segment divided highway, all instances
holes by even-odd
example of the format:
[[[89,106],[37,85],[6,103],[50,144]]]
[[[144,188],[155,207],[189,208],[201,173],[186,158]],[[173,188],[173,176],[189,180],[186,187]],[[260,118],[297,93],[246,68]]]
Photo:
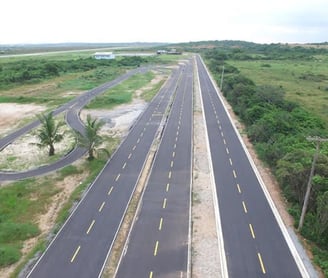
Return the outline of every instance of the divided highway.
[[[166,126],[163,135],[143,197],[140,209],[129,238],[128,243],[115,277],[119,278],[134,277],[189,277],[189,255],[190,241],[189,237],[190,215],[191,176],[192,160],[192,123],[193,67],[192,61],[188,61],[186,65],[179,84],[169,118]]]
[[[203,63],[198,56],[197,61],[202,99],[208,136],[213,171],[215,183],[226,258],[228,273],[228,277],[251,277],[294,277],[308,277],[303,265],[299,260],[295,260],[298,255],[293,252],[293,243],[287,242],[269,204],[259,181],[254,171],[223,105]]]
[[[111,249],[133,193],[139,177],[160,124],[165,116],[169,104],[176,90],[181,72],[181,67],[177,70],[173,71],[172,75],[135,124],[126,138],[105,166],[73,213],[34,267],[28,277],[52,278],[63,277],[97,277],[101,274],[107,256]]]

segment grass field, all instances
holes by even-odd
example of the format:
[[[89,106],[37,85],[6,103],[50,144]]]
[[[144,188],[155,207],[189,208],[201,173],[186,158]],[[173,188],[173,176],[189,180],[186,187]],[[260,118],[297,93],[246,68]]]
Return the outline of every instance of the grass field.
[[[328,124],[328,66],[327,68],[328,57],[322,57],[322,56],[312,61],[295,61],[285,60],[281,61],[277,60],[272,61],[268,60],[262,61],[229,61],[228,63],[238,68],[242,74],[251,79],[258,85],[265,85],[282,86],[286,93],[286,99],[297,102],[307,109],[324,119]]]

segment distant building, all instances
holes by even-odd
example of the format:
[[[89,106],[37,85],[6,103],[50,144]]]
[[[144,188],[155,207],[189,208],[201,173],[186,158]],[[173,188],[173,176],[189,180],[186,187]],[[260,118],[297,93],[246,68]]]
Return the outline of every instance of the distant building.
[[[167,52],[167,50],[157,50],[157,54],[166,54]]]
[[[94,58],[97,59],[115,59],[115,55],[111,52],[97,52],[94,54]]]

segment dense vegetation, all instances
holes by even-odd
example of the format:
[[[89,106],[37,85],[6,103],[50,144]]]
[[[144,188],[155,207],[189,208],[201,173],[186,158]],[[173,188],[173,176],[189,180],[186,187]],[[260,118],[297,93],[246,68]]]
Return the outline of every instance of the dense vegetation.
[[[19,61],[3,63],[0,64],[0,90],[11,88],[18,85],[40,82],[42,80],[53,78],[65,73],[86,72],[97,68],[98,69],[109,67],[113,68],[124,67],[135,67],[152,61],[152,57],[145,58],[137,56],[133,56],[129,57],[124,57],[111,60],[97,60],[91,57],[85,58],[66,60],[35,59],[19,60]]]
[[[270,82],[270,84],[257,84],[251,79],[243,75],[238,68],[230,64],[235,60],[252,59],[260,60],[263,65],[266,59],[275,60],[288,60],[293,59],[304,60],[315,59],[314,55],[327,55],[327,49],[292,47],[277,45],[256,46],[252,44],[248,49],[211,49],[204,52],[205,59],[218,84],[220,84],[224,64],[225,75],[222,92],[232,106],[234,111],[246,126],[248,136],[253,143],[261,159],[269,165],[278,180],[286,198],[290,204],[290,213],[294,216],[297,227],[300,216],[315,148],[314,143],[307,140],[309,136],[318,136],[322,138],[328,138],[328,122],[316,114],[311,112],[299,104],[290,100],[286,100],[283,86]],[[328,277],[328,143],[321,143],[320,148],[320,154],[317,161],[313,180],[313,187],[307,212],[301,234],[312,242],[316,261]],[[304,73],[304,78],[311,78],[311,75]]]

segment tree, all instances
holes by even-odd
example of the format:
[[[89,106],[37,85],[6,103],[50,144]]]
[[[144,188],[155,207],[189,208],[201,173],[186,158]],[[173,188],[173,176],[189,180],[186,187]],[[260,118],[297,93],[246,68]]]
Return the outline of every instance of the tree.
[[[79,146],[86,148],[88,152],[88,160],[92,161],[95,157],[95,153],[96,154],[100,152],[105,152],[109,157],[109,152],[104,148],[98,148],[103,142],[104,141],[102,137],[99,134],[100,129],[102,128],[105,123],[106,122],[96,119],[92,119],[89,113],[87,116],[87,122],[85,127],[84,134],[80,133],[81,132],[76,132],[76,136],[78,141]]]
[[[328,191],[325,192],[325,193],[317,197],[317,212],[318,218],[317,216],[318,223],[319,225],[318,230],[320,237],[328,228]]]
[[[38,118],[41,123],[41,127],[38,131],[38,136],[40,143],[35,144],[41,148],[46,147],[50,148],[49,149],[49,156],[53,156],[55,153],[55,149],[54,144],[61,141],[63,138],[63,134],[59,134],[59,128],[65,123],[61,122],[56,123],[53,117],[53,113],[49,112],[48,114],[43,114],[37,115]]]

